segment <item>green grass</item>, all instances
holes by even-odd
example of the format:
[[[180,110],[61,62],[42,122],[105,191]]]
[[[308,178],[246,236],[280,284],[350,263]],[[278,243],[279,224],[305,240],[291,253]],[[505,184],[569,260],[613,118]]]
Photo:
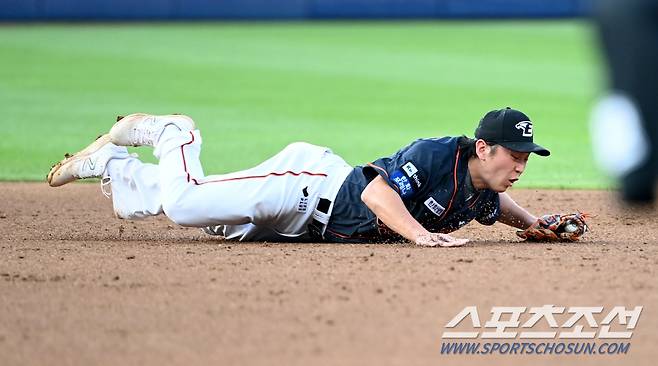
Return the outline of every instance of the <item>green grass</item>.
[[[533,155],[519,187],[607,188],[610,184],[593,165],[587,128],[589,108],[602,87],[602,73],[592,30],[587,23],[572,21],[509,22],[379,22],[128,24],[49,25],[5,25],[0,28],[0,103],[2,134],[0,141],[0,180],[42,180],[49,168],[65,152],[75,152],[113,124],[115,115],[141,111],[156,113],[182,112],[194,117],[204,136],[202,159],[207,174],[243,169],[258,163],[293,141],[302,140],[329,146],[352,164],[361,164],[389,154],[418,137],[472,134],[479,118],[490,109],[512,106],[527,112],[535,122],[535,140],[553,151],[547,160]],[[153,162],[148,149],[139,149],[140,154]]]

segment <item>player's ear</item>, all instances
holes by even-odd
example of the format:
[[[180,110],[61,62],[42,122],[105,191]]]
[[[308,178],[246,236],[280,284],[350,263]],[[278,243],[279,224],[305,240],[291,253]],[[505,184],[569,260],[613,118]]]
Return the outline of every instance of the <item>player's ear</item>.
[[[475,143],[475,152],[477,157],[481,160],[485,160],[488,155],[490,146],[482,139],[478,139]]]

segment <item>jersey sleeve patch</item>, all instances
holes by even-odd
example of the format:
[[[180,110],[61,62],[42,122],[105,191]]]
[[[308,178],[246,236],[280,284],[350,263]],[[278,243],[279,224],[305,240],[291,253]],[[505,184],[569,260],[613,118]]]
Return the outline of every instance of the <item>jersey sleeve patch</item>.
[[[412,196],[415,192],[412,184],[409,178],[403,172],[399,170],[395,170],[390,176],[390,180],[398,189],[399,193],[402,198],[408,198]]]
[[[424,179],[421,175],[421,173],[417,167],[410,161],[409,161],[401,166],[403,172],[409,180],[415,191],[419,191],[424,184]]]
[[[412,176],[418,172],[418,170],[412,162],[406,162],[402,167],[402,168],[405,172],[407,176],[411,177]]]

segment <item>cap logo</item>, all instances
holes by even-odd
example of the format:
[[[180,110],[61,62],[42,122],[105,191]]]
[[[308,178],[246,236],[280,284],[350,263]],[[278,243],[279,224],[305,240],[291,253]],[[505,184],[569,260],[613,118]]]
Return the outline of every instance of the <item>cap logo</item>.
[[[515,128],[522,131],[522,136],[525,137],[532,137],[533,135],[533,127],[532,122],[528,121],[520,121],[522,122],[518,122],[515,126]]]

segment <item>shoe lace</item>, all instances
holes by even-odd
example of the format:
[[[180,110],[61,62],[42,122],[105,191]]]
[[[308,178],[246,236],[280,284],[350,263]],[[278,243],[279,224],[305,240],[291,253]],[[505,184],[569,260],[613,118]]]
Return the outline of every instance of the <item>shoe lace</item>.
[[[142,145],[152,145],[156,142],[159,137],[161,130],[156,128],[157,123],[154,117],[151,117],[143,122],[132,130],[132,140],[135,144]]]

